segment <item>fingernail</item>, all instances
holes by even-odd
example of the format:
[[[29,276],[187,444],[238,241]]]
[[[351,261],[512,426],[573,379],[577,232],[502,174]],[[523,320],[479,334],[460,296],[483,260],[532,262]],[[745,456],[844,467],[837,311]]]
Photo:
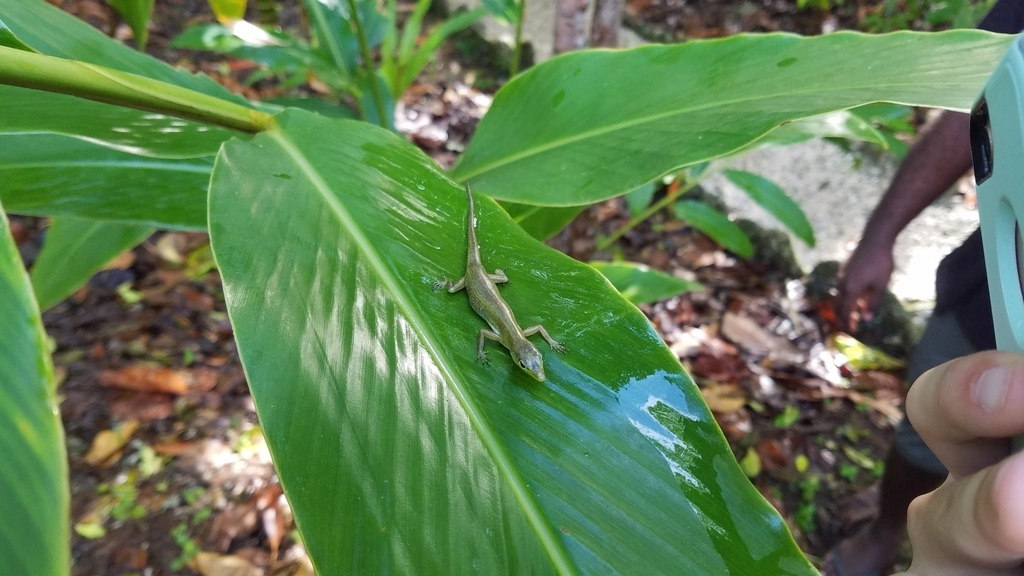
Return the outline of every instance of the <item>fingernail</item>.
[[[1005,367],[999,366],[985,371],[978,379],[972,389],[973,398],[986,413],[994,413],[1004,404],[1010,381],[1013,375],[1011,370]]]

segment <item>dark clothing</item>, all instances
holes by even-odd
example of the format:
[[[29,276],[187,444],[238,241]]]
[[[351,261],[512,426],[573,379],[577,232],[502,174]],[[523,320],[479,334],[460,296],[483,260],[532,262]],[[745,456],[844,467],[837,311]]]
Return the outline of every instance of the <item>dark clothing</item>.
[[[1010,34],[1016,34],[1024,30],[1024,0],[999,0],[979,24],[978,28],[987,31]]]
[[[992,312],[987,280],[984,254],[980,229],[976,229],[963,244],[954,250],[941,261],[936,274],[936,303],[934,315],[952,313],[960,325],[965,335],[976,350],[990,350],[996,348]]]

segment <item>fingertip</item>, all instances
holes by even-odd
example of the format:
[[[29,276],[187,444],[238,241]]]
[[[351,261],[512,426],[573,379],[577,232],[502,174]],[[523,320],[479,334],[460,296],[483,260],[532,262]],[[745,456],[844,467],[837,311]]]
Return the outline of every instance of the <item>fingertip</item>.
[[[909,390],[906,407],[908,417],[915,428],[933,430],[941,440],[951,441],[990,437],[1009,436],[1024,433],[1024,355],[1009,352],[989,351],[974,354],[945,363],[924,373]]]
[[[1005,459],[1003,463],[993,470],[988,505],[989,509],[988,514],[992,518],[985,536],[991,540],[994,546],[1005,551],[1010,557],[1024,555],[1024,498],[1021,497],[1024,492],[1024,451]]]

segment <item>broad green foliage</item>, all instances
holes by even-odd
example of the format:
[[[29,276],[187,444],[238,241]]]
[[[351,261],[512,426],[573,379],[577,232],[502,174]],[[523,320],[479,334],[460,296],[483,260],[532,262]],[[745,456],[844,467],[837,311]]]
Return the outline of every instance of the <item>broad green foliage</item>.
[[[95,64],[140,75],[239,103],[244,103],[244,99],[231,93],[225,88],[204,75],[195,75],[173,68],[167,64],[113,41],[94,28],[42,0],[0,0],[0,21],[23,42],[43,54]],[[69,103],[80,101],[67,98]]]
[[[69,96],[10,86],[0,86],[0,130],[0,138],[10,134],[17,136],[28,134],[58,134],[77,138],[124,152],[124,156],[143,156],[153,158],[184,159],[215,155],[221,144],[236,133],[231,131],[165,115],[141,112],[137,110],[86,100],[75,99],[74,105],[70,105]],[[4,160],[12,150],[0,146],[0,160]]]
[[[626,298],[631,302],[637,305],[651,303],[678,295],[685,292],[701,290],[703,286],[697,282],[675,277],[645,265],[632,262],[591,262],[590,264],[605,276],[614,287]]]
[[[47,229],[46,242],[36,259],[31,272],[32,287],[41,310],[46,310],[68,296],[89,279],[93,273],[119,254],[138,244],[154,232],[151,228],[71,218],[54,218]]]
[[[363,119],[392,128],[394,103],[417,78],[445,39],[477,22],[486,12],[484,8],[458,13],[429,31],[424,28],[424,18],[431,4],[431,0],[418,0],[413,9],[404,19],[400,31],[397,1],[386,2],[386,11],[380,12],[375,2],[342,0],[331,1],[303,0],[302,6],[310,25],[311,37],[308,41],[278,30],[265,30],[240,19],[242,12],[227,17],[222,14],[223,8],[211,3],[221,24],[193,26],[175,38],[172,44],[176,47],[217,52],[251,60],[260,64],[262,69],[250,76],[249,83],[270,76],[278,76],[285,86],[298,86],[314,75],[331,89],[336,100],[348,96],[355,100],[358,113]],[[370,56],[375,52],[379,53],[379,67]]]
[[[931,35],[900,33],[874,37],[844,32],[808,38],[782,34],[737,36],[724,39],[671,46],[648,46],[626,51],[589,51],[564,54],[515,78],[499,92],[452,175],[459,181],[473,180],[477,190],[502,200],[553,206],[581,205],[622,194],[677,168],[726,155],[745,146],[784,122],[880,100],[967,110],[1011,38],[978,31],[955,31]]]
[[[462,274],[465,258],[465,201],[462,189],[402,138],[370,125],[288,110],[271,121],[203,76],[189,76],[122,47],[38,0],[0,1],[0,79],[30,72],[47,88],[152,109],[122,118],[112,109],[91,108],[87,119],[58,113],[68,98],[58,97],[26,119],[0,119],[0,197],[11,211],[149,226],[191,228],[209,226],[243,363],[276,465],[319,573],[688,573],[807,574],[812,572],[775,513],[745,479],[693,384],[642,315],[593,270],[533,241],[497,205],[480,197],[478,230],[486,266],[505,269],[511,281],[500,289],[524,326],[541,322],[570,349],[564,357],[545,352],[549,381],[538,385],[514,367],[504,349],[488,343],[491,365],[476,363],[475,340],[481,323],[462,295],[431,292],[433,281]],[[481,195],[551,206],[578,206],[626,192],[677,167],[730,154],[786,122],[877,100],[966,108],[1009,42],[985,33],[961,32],[934,36],[837,34],[812,40],[776,35],[563,56],[530,71],[501,91],[454,175]],[[0,301],[18,321],[0,323],[0,380],[0,425],[22,434],[0,434],[0,443],[33,440],[35,444],[0,446],[13,465],[0,469],[1,518],[14,518],[19,531],[0,532],[0,562],[25,561],[5,550],[29,551],[66,571],[67,488],[46,349],[25,274],[6,234],[0,257],[0,277],[13,287]],[[738,254],[748,253],[725,217],[679,201],[676,214],[713,231]],[[252,139],[163,118],[203,102],[202,122],[263,132]],[[522,221],[537,218],[536,235],[545,236],[569,211],[526,211]],[[18,38],[48,56],[74,58],[115,70],[59,62],[14,48]],[[30,105],[31,93],[12,90],[2,95]],[[10,573],[46,573],[46,567],[16,565]],[[167,86],[124,75],[126,71],[166,82]],[[210,154],[224,141],[212,170]],[[84,80],[103,82],[102,95]]]
[[[148,40],[148,22],[152,14],[155,0],[108,0],[109,4],[116,9],[132,29],[135,37],[136,43],[140,51],[144,51]]]
[[[700,394],[639,311],[617,295],[595,271],[531,240],[492,201],[479,200],[477,229],[485,266],[504,268],[511,281],[501,290],[524,326],[541,322],[570,349],[564,357],[545,351],[548,381],[540,385],[516,368],[501,347],[489,347],[492,363],[476,363],[475,337],[482,324],[463,295],[431,291],[434,280],[461,275],[465,264],[466,203],[463,190],[443,177],[429,159],[402,139],[366,124],[326,120],[298,111],[280,115],[278,127],[247,143],[229,142],[218,161],[211,181],[210,218],[212,244],[224,281],[228,307],[260,419],[307,545],[320,573],[547,573],[551,572],[630,573],[641,567],[651,573],[812,573],[789,537],[774,529],[778,518],[742,475]]]
[[[29,574],[43,576],[66,574],[69,568],[69,502],[66,457],[53,380],[53,372],[39,311],[32,294],[31,287],[10,233],[8,221],[0,206],[0,350],[0,453],[5,458],[0,470],[0,519],[0,574]]]
[[[547,240],[563,229],[584,210],[587,206],[549,207],[506,202],[501,205],[512,218],[526,233],[539,240]]]
[[[756,202],[774,216],[809,246],[815,246],[815,239],[813,229],[802,209],[784,191],[771,181],[759,175],[739,170],[726,170],[723,175],[744,191]]]
[[[673,204],[673,209],[677,217],[690,223],[693,227],[702,232],[720,244],[725,248],[744,258],[750,258],[754,253],[754,249],[747,235],[725,215],[704,203],[694,200],[682,200]]]
[[[0,135],[0,199],[10,211],[29,215],[78,217],[176,229],[203,230],[206,226],[206,189],[212,164],[211,157],[182,160],[165,160],[138,156],[71,138],[42,134],[33,136]]]

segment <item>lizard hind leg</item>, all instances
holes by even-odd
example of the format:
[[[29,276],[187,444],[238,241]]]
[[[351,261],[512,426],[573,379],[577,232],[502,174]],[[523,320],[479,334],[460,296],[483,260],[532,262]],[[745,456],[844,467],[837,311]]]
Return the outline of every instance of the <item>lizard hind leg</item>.
[[[526,337],[539,333],[551,347],[554,351],[561,353],[567,352],[567,348],[553,339],[542,325],[539,324],[523,329],[523,333]]]
[[[498,269],[492,274],[488,275],[492,282],[497,283],[495,284],[507,283],[509,280],[505,273],[503,269]]]

